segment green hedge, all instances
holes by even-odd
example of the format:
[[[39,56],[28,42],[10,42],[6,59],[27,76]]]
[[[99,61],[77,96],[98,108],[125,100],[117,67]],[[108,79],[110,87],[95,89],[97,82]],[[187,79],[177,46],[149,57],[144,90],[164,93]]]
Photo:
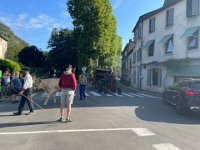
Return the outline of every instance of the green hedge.
[[[13,61],[6,59],[0,59],[0,65],[3,67],[8,67],[9,68],[11,72],[16,71],[21,71],[22,70],[22,66],[19,64]]]

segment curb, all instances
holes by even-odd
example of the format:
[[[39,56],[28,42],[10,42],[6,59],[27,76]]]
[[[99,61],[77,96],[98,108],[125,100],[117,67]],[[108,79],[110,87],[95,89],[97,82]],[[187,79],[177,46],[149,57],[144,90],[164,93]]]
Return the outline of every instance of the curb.
[[[162,97],[162,93],[159,93],[145,90],[141,89],[133,88],[134,87],[129,87],[125,85],[122,84],[123,88],[125,89],[132,90],[134,92],[138,92],[146,94],[150,94],[150,95]]]

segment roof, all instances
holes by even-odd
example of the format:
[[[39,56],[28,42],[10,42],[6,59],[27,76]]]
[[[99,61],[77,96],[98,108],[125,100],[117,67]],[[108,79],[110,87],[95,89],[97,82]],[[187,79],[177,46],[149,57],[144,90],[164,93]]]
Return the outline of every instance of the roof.
[[[4,39],[6,41],[8,41],[8,39],[1,35],[0,36],[0,37]]]
[[[147,13],[139,17],[139,19],[136,24],[132,32],[134,32],[136,29],[139,23],[142,21],[155,15],[167,8],[183,0],[165,0],[165,1],[162,7]]]

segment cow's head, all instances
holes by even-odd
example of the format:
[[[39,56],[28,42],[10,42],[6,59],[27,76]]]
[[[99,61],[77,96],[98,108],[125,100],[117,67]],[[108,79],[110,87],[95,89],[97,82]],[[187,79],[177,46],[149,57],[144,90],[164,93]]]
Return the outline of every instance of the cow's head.
[[[41,85],[42,81],[41,79],[37,78],[34,83],[34,85],[37,90],[40,89],[41,89]]]

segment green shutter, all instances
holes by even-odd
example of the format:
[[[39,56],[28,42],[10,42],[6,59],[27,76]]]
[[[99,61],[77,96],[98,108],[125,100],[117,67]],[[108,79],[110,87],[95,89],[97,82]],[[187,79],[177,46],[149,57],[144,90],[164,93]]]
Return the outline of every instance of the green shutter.
[[[194,27],[186,30],[185,31],[181,37],[182,38],[187,38],[193,36],[195,33],[199,28],[200,27]]]

